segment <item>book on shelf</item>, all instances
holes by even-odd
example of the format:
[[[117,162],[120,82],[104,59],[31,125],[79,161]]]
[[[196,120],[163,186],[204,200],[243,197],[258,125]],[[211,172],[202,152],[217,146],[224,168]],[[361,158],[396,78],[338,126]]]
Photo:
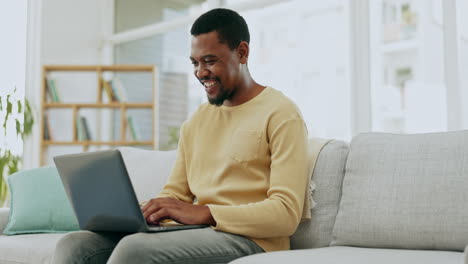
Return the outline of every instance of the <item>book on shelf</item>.
[[[111,82],[111,86],[113,91],[116,96],[117,100],[121,102],[127,102],[128,100],[127,94],[125,89],[123,85],[121,80],[117,78],[114,78]]]
[[[128,116],[127,118],[128,124],[128,131],[131,133],[129,133],[131,141],[136,141],[140,140],[140,137],[137,129],[133,120],[133,118],[132,116]]]
[[[112,90],[114,97],[115,95],[115,100],[119,102],[122,102],[122,99],[117,90],[115,84],[114,80],[110,80],[112,81],[109,81],[110,86]]]
[[[77,133],[77,139],[80,141],[91,140],[92,138],[90,132],[88,123],[86,117],[80,116],[81,117],[77,118],[77,127],[76,125]]]
[[[103,89],[105,92],[109,100],[109,102],[114,102],[118,101],[116,96],[112,88],[111,81],[107,81],[103,80]]]
[[[60,102],[60,97],[58,93],[58,91],[56,87],[56,83],[55,79],[48,78],[47,81],[47,92],[51,101],[54,102]]]
[[[91,136],[89,127],[87,119],[85,117],[81,117],[81,120],[83,128],[85,135],[85,139],[87,140],[91,140],[92,138]]]
[[[46,114],[45,112],[43,118],[44,125],[44,129],[43,134],[44,140],[52,140],[50,125],[50,124],[47,112]]]
[[[105,92],[109,100],[109,102],[127,102],[127,94],[125,89],[120,79],[115,78],[109,81],[103,80],[103,89]]]

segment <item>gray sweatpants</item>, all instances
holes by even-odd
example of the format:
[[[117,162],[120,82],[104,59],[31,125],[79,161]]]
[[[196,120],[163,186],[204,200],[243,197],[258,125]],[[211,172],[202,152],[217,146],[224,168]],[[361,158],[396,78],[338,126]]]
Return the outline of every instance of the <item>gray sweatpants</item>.
[[[53,260],[53,264],[88,264],[107,263],[114,264],[145,263],[171,263],[175,264],[190,263],[226,263],[240,257],[258,253],[265,252],[256,243],[244,237],[214,230],[210,228],[202,228],[169,232],[125,234],[119,233],[97,233],[86,231],[81,231],[69,233],[59,240]]]

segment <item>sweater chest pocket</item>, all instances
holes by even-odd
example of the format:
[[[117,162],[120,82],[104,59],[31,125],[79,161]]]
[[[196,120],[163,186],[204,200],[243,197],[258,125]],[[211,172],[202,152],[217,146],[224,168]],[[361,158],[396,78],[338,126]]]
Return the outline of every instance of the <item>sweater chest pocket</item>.
[[[252,130],[236,130],[234,133],[230,143],[229,150],[229,156],[233,159],[239,162],[245,162],[253,160],[258,159],[259,155],[259,151],[261,140],[261,132]]]

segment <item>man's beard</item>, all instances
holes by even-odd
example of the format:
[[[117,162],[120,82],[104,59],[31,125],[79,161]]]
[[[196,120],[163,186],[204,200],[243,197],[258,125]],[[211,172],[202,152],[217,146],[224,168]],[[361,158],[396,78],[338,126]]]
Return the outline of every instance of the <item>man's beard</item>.
[[[224,101],[229,99],[232,97],[233,93],[233,92],[226,91],[223,86],[220,86],[219,88],[219,92],[217,96],[213,98],[211,98],[208,96],[207,95],[208,101],[209,103],[213,105],[220,106],[224,103]]]

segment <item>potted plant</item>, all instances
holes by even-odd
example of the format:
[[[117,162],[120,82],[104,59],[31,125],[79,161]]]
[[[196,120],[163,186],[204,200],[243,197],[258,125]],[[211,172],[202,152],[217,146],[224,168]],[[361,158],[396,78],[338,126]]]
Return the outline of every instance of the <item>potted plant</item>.
[[[15,88],[12,94],[7,94],[3,96],[0,95],[0,138],[8,139],[8,126],[14,124],[16,131],[16,137],[23,139],[32,133],[32,127],[34,123],[34,119],[32,109],[27,99],[23,101],[24,100],[17,99],[16,95],[17,89]],[[8,191],[6,180],[8,175],[10,175],[18,171],[21,167],[21,163],[22,159],[21,155],[16,154],[12,152],[5,140],[1,140],[0,143],[0,208],[4,204],[7,197]]]

